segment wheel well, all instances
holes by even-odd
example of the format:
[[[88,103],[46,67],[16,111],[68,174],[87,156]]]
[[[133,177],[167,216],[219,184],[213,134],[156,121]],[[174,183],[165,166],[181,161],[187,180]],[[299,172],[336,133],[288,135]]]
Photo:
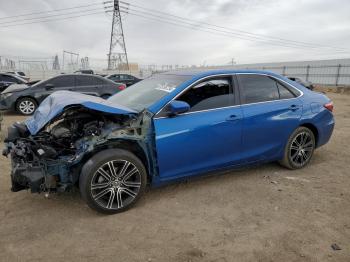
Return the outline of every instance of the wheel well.
[[[96,147],[93,151],[88,154],[87,153],[79,164],[75,169],[74,176],[76,178],[72,179],[76,182],[77,182],[80,175],[81,170],[84,165],[91,157],[99,152],[100,152],[107,149],[116,148],[123,149],[129,151],[139,158],[145,167],[148,175],[148,179],[151,179],[150,173],[150,169],[145,152],[144,151],[141,147],[136,141],[126,140],[114,140],[116,141],[111,141],[102,146]]]
[[[113,147],[117,147],[131,152],[139,158],[145,167],[147,171],[148,174],[149,172],[149,166],[146,155],[144,151],[141,147],[136,141],[125,140],[121,140]]]
[[[315,142],[317,146],[318,143],[319,134],[317,129],[313,124],[309,123],[305,123],[305,124],[300,125],[304,127],[305,127],[311,130],[313,133],[315,137]]]

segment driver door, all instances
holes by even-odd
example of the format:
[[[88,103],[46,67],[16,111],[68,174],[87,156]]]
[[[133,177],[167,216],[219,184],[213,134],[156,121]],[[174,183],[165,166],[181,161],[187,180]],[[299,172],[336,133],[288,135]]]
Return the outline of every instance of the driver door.
[[[166,115],[167,106],[154,118],[154,122],[156,137],[156,146],[160,176],[160,180],[164,181],[197,174],[238,164],[240,159],[242,128],[242,114],[241,107],[238,103],[238,99],[236,88],[233,84],[233,80],[232,76],[223,77],[221,76],[203,80],[194,86],[189,88],[182,94],[175,99],[179,101],[185,101],[191,106],[188,112],[171,117]]]
[[[40,102],[42,101],[48,96],[54,92],[63,90],[72,91],[73,88],[74,90],[75,80],[74,75],[61,75],[56,77],[55,77],[46,81],[39,86],[41,88],[41,92],[36,92],[35,95],[36,100]],[[47,86],[49,85],[50,87]]]

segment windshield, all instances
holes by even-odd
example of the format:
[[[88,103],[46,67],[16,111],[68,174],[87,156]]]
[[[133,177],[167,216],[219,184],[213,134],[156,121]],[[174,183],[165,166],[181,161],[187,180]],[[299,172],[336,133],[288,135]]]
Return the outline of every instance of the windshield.
[[[178,86],[185,81],[191,78],[191,76],[172,75],[161,74],[152,76],[133,85],[111,97],[107,100],[109,104],[118,104],[129,108],[137,111],[141,111],[146,108],[153,104],[157,101],[171,92]]]

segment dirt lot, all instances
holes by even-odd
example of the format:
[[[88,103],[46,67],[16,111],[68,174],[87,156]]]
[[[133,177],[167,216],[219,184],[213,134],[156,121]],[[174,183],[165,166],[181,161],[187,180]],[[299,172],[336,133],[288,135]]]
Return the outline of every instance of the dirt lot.
[[[222,175],[174,185],[148,191],[140,202],[132,209],[122,214],[111,216],[101,215],[89,209],[80,198],[79,193],[55,195],[49,199],[23,191],[16,193],[10,193],[9,161],[1,156],[0,199],[0,261],[84,261],[88,260],[127,261],[282,261],[350,261],[350,95],[338,94],[328,94],[335,101],[336,128],[330,143],[316,151],[313,160],[307,168],[297,171],[289,171],[274,163],[239,171],[233,171]],[[22,118],[8,113],[5,117],[5,125]],[[334,242],[342,249],[336,252],[330,247]]]

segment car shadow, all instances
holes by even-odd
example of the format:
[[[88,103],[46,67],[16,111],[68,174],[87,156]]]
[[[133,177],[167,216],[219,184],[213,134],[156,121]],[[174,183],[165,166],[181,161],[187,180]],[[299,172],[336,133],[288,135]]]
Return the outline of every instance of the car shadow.
[[[201,192],[206,190],[214,192],[211,188],[219,188],[239,182],[243,179],[251,179],[252,177],[261,178],[269,178],[268,182],[278,180],[282,174],[287,174],[291,173],[298,174],[301,172],[286,169],[275,163],[268,163],[266,164],[256,165],[238,169],[233,169],[197,176],[193,178],[188,178],[181,181],[169,183],[160,187],[155,187],[147,186],[145,194],[141,198],[130,210],[122,213],[126,214],[134,210],[134,212],[149,212],[155,204],[157,207],[159,201],[170,201],[181,194]],[[46,200],[43,194],[37,195],[33,195],[28,192],[24,197],[27,204],[32,206],[32,211],[38,208],[55,213],[56,212],[73,215],[75,217],[102,217],[106,215],[93,210],[88,207],[82,199],[78,188],[73,188],[71,192],[61,193],[52,193]],[[314,158],[319,158],[318,153]],[[311,162],[318,162],[317,159]]]

